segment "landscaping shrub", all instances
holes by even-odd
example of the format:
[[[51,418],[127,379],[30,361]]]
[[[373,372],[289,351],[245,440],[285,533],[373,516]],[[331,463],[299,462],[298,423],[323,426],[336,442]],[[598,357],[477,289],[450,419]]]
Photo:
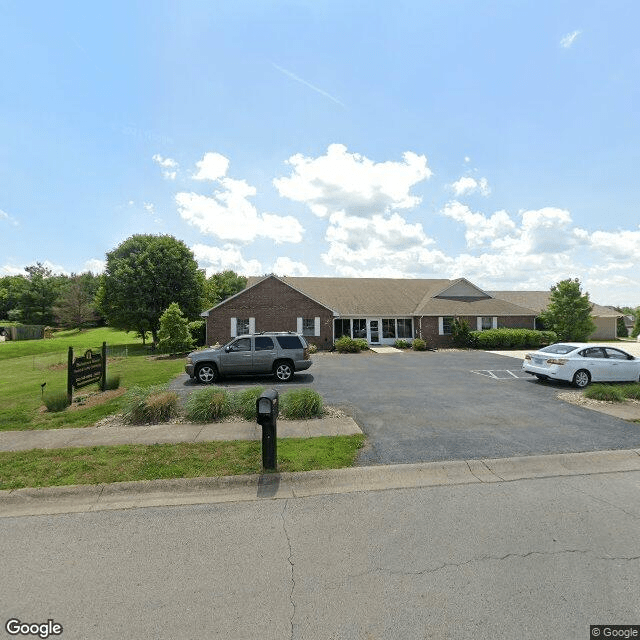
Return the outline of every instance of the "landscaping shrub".
[[[410,344],[407,340],[401,339],[397,339],[394,344],[395,348],[402,349],[407,349],[411,348],[411,342]]]
[[[125,421],[132,424],[150,424],[166,422],[178,415],[178,395],[163,386],[154,386],[149,388],[134,387],[127,393],[123,415]]]
[[[317,353],[318,349],[317,345],[312,343],[310,343],[308,347],[308,350],[309,354],[313,354]]]
[[[59,412],[63,411],[70,405],[68,396],[66,392],[57,392],[55,393],[47,393],[44,398],[44,403],[47,408],[48,412]]]
[[[115,374],[113,375],[108,375],[105,382],[105,391],[118,389],[120,386],[120,374]]]
[[[469,347],[474,346],[475,341],[472,336],[469,323],[463,319],[462,320],[455,318],[452,323],[452,337],[454,346],[461,347]]]
[[[487,350],[498,349],[539,348],[557,341],[557,337],[555,333],[551,331],[542,331],[526,329],[512,329],[503,328],[481,331],[472,331],[470,334],[474,348]]]
[[[369,348],[366,340],[361,338],[357,339],[353,339],[348,336],[343,336],[335,341],[335,348],[340,353],[356,353]]]
[[[636,400],[640,400],[640,384],[636,383],[624,385],[621,388],[623,394],[625,398]]]
[[[286,392],[280,396],[280,415],[285,418],[292,419],[305,419],[322,415],[323,405],[322,397],[316,391],[309,389],[300,389]]]
[[[427,349],[427,342],[421,338],[415,338],[413,341],[412,345],[412,349],[416,351],[423,351]]]
[[[191,393],[186,403],[185,409],[187,419],[192,422],[201,423],[213,422],[229,416],[233,413],[233,405],[232,398],[228,392],[223,389],[216,387],[212,387]]]
[[[232,401],[234,413],[239,413],[245,420],[254,421],[256,420],[256,403],[257,399],[264,390],[264,387],[253,387],[235,394]]]
[[[585,397],[596,400],[618,402],[623,402],[625,398],[622,388],[618,386],[599,384],[594,384],[585,390],[584,395]]]

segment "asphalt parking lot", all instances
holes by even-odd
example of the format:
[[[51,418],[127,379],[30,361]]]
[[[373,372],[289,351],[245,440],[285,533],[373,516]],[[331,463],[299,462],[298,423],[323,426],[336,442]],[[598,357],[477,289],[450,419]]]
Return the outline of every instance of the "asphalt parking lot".
[[[341,408],[353,417],[369,438],[357,462],[362,465],[408,463],[460,459],[471,459],[632,448],[640,446],[640,425],[602,414],[558,399],[557,392],[573,389],[568,385],[557,383],[542,383],[520,371],[521,360],[481,351],[436,352],[381,354],[372,353],[350,354],[321,353],[313,356],[314,363],[309,371],[297,374],[292,383],[276,385],[272,377],[223,380],[223,385],[236,389],[257,383],[283,391],[309,385],[321,394],[327,404]],[[197,387],[185,375],[175,380],[173,387],[184,392]]]

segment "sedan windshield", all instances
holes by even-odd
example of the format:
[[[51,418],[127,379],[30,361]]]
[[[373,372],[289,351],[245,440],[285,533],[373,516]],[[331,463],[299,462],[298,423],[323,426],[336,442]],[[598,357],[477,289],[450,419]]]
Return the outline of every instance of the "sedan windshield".
[[[539,350],[542,352],[564,355],[576,350],[577,348],[576,346],[564,344],[555,344],[547,346]]]

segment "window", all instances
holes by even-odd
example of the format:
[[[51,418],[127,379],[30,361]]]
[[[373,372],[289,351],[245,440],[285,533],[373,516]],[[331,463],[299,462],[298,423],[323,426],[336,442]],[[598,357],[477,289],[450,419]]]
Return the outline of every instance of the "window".
[[[396,319],[382,319],[383,338],[396,338]]]
[[[274,346],[273,340],[269,337],[260,336],[255,338],[255,351],[272,350]]]
[[[604,348],[607,357],[611,359],[622,360],[627,360],[632,359],[627,354],[623,352],[613,348]]]
[[[453,317],[440,317],[441,323],[441,335],[452,335],[452,327],[454,319]]]
[[[367,339],[366,319],[355,319],[352,321],[353,325],[353,338],[362,338]]]
[[[606,356],[602,349],[598,347],[591,348],[587,348],[580,352],[581,357],[594,358],[605,358]]]
[[[251,338],[242,338],[237,340],[231,345],[230,350],[234,352],[239,351],[251,351]]]
[[[412,319],[397,319],[397,338],[413,338]]]
[[[335,319],[334,323],[335,335],[335,339],[345,336],[351,337],[351,323],[350,319]]]
[[[276,336],[276,339],[282,349],[303,349],[303,346],[298,336],[292,335],[290,336]]]
[[[302,335],[307,336],[315,336],[315,318],[303,318],[302,327]]]
[[[493,328],[493,321],[492,317],[482,317],[481,319],[481,323],[480,330],[484,331],[485,330],[489,330]]]
[[[249,318],[244,319],[236,318],[236,335],[242,335],[250,333],[250,322]]]

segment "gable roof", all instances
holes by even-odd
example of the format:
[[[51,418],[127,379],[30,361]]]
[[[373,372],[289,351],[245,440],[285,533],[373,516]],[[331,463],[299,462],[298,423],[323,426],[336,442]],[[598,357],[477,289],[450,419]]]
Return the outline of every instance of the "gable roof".
[[[542,312],[549,304],[551,291],[495,291],[487,292],[495,297],[533,310],[538,314]],[[592,302],[592,312],[594,316],[601,317],[617,317],[623,315],[610,307],[603,306]]]
[[[516,316],[534,316],[535,312],[492,296],[464,278],[454,280],[442,279],[352,278],[317,277],[276,277],[281,281],[310,298],[335,312],[338,316],[453,316],[457,315]],[[252,277],[248,279],[247,288],[254,286],[265,278]]]

